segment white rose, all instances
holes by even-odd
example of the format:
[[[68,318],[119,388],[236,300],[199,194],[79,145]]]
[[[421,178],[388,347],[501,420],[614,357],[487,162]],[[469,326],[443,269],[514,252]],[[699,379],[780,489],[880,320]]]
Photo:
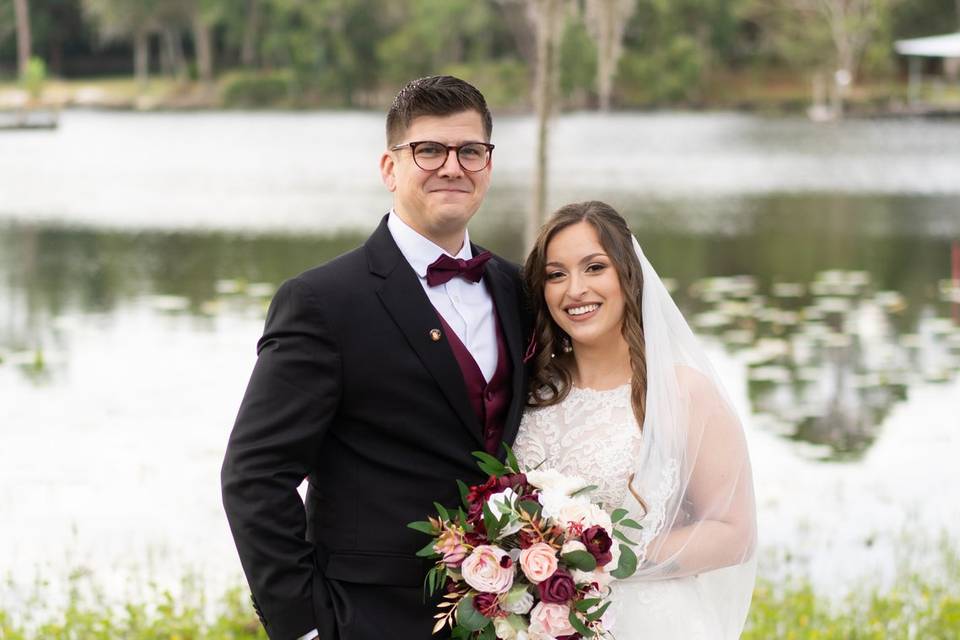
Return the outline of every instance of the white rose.
[[[560,554],[561,556],[575,551],[586,551],[586,547],[581,541],[573,539],[575,540],[569,540],[565,542],[561,549]]]
[[[517,632],[506,618],[495,618],[493,622],[496,635],[496,637],[502,640],[516,640]]]
[[[555,491],[568,496],[572,493],[588,485],[581,478],[563,474],[555,469],[546,469],[544,470],[535,470],[527,472],[526,476],[528,483],[542,491]]]
[[[500,604],[501,609],[510,613],[521,615],[527,614],[532,608],[535,601],[534,596],[524,588],[519,590],[512,590]]]

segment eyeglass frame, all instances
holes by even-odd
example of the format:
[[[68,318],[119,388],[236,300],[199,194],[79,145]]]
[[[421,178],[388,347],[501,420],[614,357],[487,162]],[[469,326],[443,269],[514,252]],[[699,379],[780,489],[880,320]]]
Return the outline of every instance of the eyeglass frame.
[[[487,142],[473,141],[468,142],[458,145],[447,145],[437,141],[427,140],[418,140],[396,145],[390,147],[390,151],[398,151],[409,146],[412,158],[417,167],[424,171],[436,171],[443,167],[446,162],[451,150],[455,152],[455,156],[460,167],[465,171],[471,173],[477,173],[489,167],[495,145]],[[446,149],[447,154],[440,165],[433,169],[427,169],[423,167],[417,162],[416,153],[416,146],[427,143],[437,145]],[[467,169],[463,164],[459,156],[460,149],[470,145],[480,145],[486,148],[487,151],[486,162],[483,167],[476,169]]]

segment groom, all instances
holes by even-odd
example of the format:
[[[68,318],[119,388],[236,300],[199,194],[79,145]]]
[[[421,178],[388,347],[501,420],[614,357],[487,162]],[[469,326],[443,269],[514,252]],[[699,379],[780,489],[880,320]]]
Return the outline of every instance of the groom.
[[[522,297],[517,267],[469,242],[466,226],[484,198],[492,171],[491,116],[481,92],[461,79],[441,75],[412,81],[399,92],[387,116],[387,147],[380,160],[382,180],[393,196],[393,208],[363,246],[285,282],[275,294],[258,347],[259,355],[229,440],[221,475],[224,505],[258,614],[272,640],[319,638],[323,640],[425,640],[432,634],[434,603],[424,599],[423,580],[431,563],[414,555],[429,539],[404,525],[431,513],[433,500],[449,506],[459,503],[456,477],[474,485],[484,480],[470,452],[483,449],[500,454],[500,441],[513,442],[524,403]],[[309,481],[305,506],[296,490],[305,477]]]

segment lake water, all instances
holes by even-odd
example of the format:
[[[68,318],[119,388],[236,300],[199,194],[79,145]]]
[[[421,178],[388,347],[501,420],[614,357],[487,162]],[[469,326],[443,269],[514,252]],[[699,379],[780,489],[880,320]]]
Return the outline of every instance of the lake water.
[[[56,132],[2,134],[0,147],[0,574],[11,577],[0,598],[15,605],[36,574],[55,581],[73,569],[90,570],[110,593],[138,593],[145,577],[173,585],[186,570],[203,573],[213,590],[239,581],[239,567],[220,505],[218,477],[223,448],[255,357],[254,349],[271,294],[284,279],[360,244],[391,204],[376,171],[382,144],[382,115],[369,113],[153,114],[66,112]],[[746,421],[756,479],[765,571],[802,570],[830,593],[842,594],[865,578],[889,579],[907,539],[912,562],[936,564],[925,546],[941,535],[960,537],[960,332],[957,321],[960,292],[950,278],[951,243],[960,241],[960,123],[945,121],[855,121],[831,125],[730,114],[569,114],[558,119],[553,130],[550,204],[605,198],[628,218],[647,253],[708,345]],[[471,229],[473,239],[515,260],[522,259],[523,213],[529,199],[534,123],[528,116],[496,118],[493,186]]]

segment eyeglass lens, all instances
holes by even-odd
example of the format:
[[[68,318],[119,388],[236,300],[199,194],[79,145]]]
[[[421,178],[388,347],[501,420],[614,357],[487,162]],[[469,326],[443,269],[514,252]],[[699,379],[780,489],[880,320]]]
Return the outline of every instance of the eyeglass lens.
[[[414,160],[421,169],[431,171],[440,168],[446,161],[448,154],[448,148],[442,144],[431,142],[423,142],[416,145],[414,152]],[[490,152],[487,147],[479,143],[469,143],[458,147],[457,152],[457,158],[462,168],[468,171],[480,171],[488,165]]]

